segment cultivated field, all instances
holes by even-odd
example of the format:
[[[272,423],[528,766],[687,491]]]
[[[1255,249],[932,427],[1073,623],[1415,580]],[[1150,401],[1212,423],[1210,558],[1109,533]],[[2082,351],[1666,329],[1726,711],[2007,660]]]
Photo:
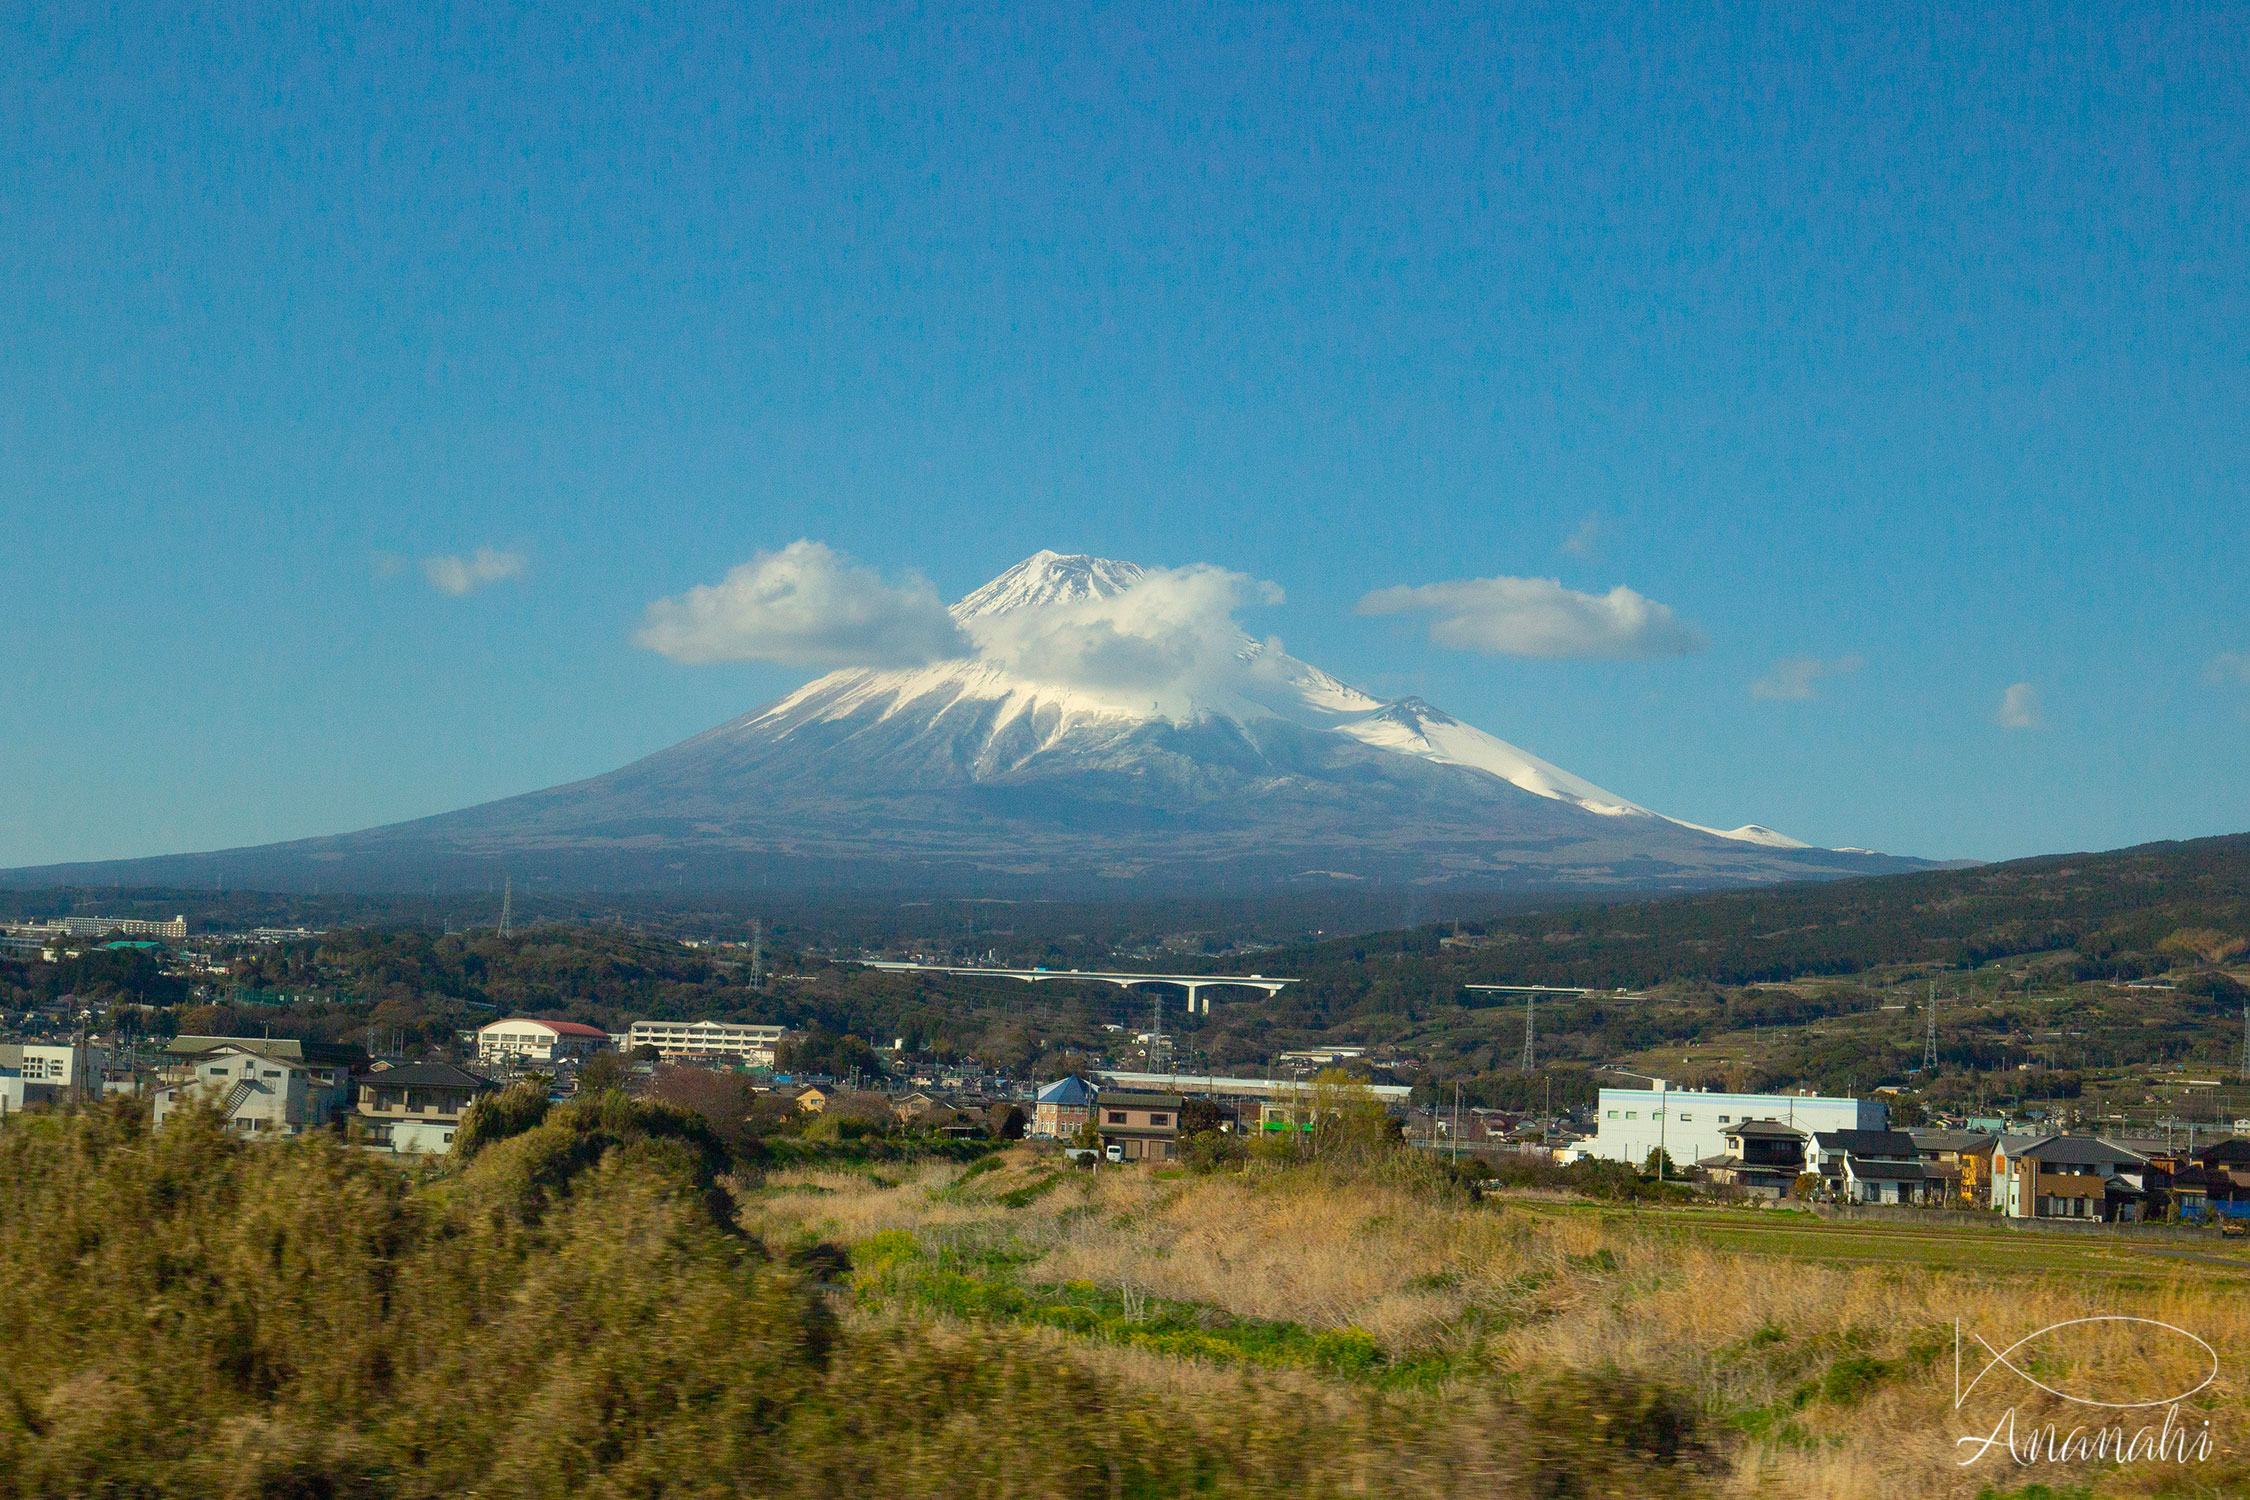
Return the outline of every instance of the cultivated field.
[[[1461,1431],[1495,1394],[1552,1420],[1493,1440],[1546,1446],[1554,1466],[1518,1465],[1512,1485],[1536,1494],[1608,1493],[1610,1484],[1735,1496],[2004,1495],[2032,1486],[2102,1495],[2242,1493],[2250,1476],[2250,1407],[2237,1351],[2250,1347],[2250,1260],[2223,1247],[2070,1236],[1828,1223],[1772,1210],[1626,1209],[1531,1195],[1474,1201],[1411,1160],[1253,1167],[1215,1174],[1074,1171],[1019,1147],[990,1166],[776,1174],[746,1193],[745,1223],[777,1247],[829,1241],[850,1249],[847,1320],[863,1326],[1017,1329],[1164,1403],[1225,1399],[1310,1402],[1466,1443]],[[2093,1407],[2062,1399],[2145,1402],[2195,1387],[2213,1360],[2198,1343],[2153,1323],[2085,1322],[2033,1341],[1971,1387],[1994,1350],[2067,1319],[2129,1317],[2183,1329],[2217,1350],[2217,1377],[2179,1404],[2173,1429],[2210,1440],[2200,1461],[2015,1463],[2000,1447],[1961,1463],[2011,1410],[2020,1441],[2038,1424],[2160,1425],[2168,1407]],[[1599,1445],[1613,1423],[1634,1429],[1614,1468],[1570,1469],[1573,1444]]]

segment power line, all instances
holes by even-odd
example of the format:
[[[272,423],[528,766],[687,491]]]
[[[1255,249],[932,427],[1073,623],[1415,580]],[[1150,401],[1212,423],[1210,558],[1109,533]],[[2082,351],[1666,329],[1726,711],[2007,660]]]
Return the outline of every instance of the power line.
[[[1938,1067],[1937,1010],[1933,982],[1930,987],[1926,1006],[1927,1024],[1925,1054],[1923,1068],[1925,1072],[1934,1073]]]

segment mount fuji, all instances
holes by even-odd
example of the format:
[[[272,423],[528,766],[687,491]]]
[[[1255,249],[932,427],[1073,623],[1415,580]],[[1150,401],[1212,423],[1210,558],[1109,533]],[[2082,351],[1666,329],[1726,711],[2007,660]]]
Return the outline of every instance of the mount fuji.
[[[1342,881],[1510,889],[1653,890],[1824,878],[1930,867],[1927,861],[1809,846],[1754,823],[1722,832],[1664,817],[1416,699],[1379,700],[1239,629],[1227,604],[1210,607],[1217,570],[1151,570],[1126,562],[1040,551],[950,607],[958,649],[916,665],[835,669],[769,705],[602,776],[411,822],[251,849],[9,872],[9,883],[105,883],[377,890],[496,884],[503,874],[555,890],[715,887],[1164,891],[1301,887]]]

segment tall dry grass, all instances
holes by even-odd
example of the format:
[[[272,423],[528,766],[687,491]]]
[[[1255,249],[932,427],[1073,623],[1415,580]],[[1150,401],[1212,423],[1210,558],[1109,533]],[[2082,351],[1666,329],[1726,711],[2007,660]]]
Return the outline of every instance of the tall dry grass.
[[[930,1250],[1006,1247],[1033,1258],[1019,1268],[1025,1282],[1086,1281],[1318,1328],[1362,1328],[1396,1357],[1479,1347],[1482,1360],[1424,1400],[1438,1413],[1486,1392],[1611,1371],[1680,1389],[1729,1440],[1712,1488],[1730,1496],[1972,1496],[1989,1487],[2093,1484],[2100,1494],[2233,1493],[2249,1473],[2250,1409],[2238,1360],[2250,1346],[2250,1293],[2221,1269],[2151,1259],[2143,1275],[2098,1278],[1825,1263],[1707,1247],[1663,1230],[1661,1217],[1558,1211],[1550,1204],[1472,1203],[1411,1173],[1283,1170],[1164,1180],[1135,1170],[1078,1175],[1017,1208],[1002,1199],[1041,1177],[1035,1158],[1022,1151],[1002,1170],[956,1185],[957,1168],[932,1168],[880,1181],[838,1173],[775,1179],[750,1212],[765,1233],[850,1239],[905,1230]],[[2212,1422],[2214,1457],[2184,1470],[2045,1463],[2021,1469],[1998,1451],[1964,1469],[1957,1437],[1984,1432],[2012,1406],[2022,1433],[2038,1422],[2147,1421],[2141,1413],[2104,1414],[2052,1398],[2001,1368],[1954,1408],[1954,1323],[1998,1348],[2047,1325],[2110,1315],[2150,1318],[2193,1331],[2221,1352],[2219,1378],[2183,1414],[2194,1428]],[[2104,1400],[2160,1395],[2200,1379],[2200,1349],[2133,1324],[2096,1324],[2052,1338],[2014,1360],[2061,1389],[2099,1378]],[[1214,1377],[1149,1354],[1100,1354],[1121,1381],[1175,1389]],[[1963,1358],[1972,1375],[1989,1357],[1971,1341]]]

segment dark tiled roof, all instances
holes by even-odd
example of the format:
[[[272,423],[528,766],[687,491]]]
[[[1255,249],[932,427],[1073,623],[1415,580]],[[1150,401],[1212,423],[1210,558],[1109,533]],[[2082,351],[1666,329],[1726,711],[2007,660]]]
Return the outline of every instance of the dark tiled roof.
[[[1911,1159],[1915,1152],[1915,1141],[1906,1132],[1848,1129],[1843,1130],[1815,1132],[1814,1143],[1824,1151],[1842,1151],[1853,1155],[1880,1158]]]
[[[2137,1154],[2098,1138],[2059,1135],[2049,1137],[2021,1150],[2018,1155],[2038,1161],[2060,1164],[2089,1165],[2114,1164],[2122,1165],[2139,1164],[2145,1160]]]
[[[235,1047],[272,1060],[296,1062],[316,1066],[355,1065],[366,1061],[366,1055],[356,1046],[281,1038],[249,1038],[194,1035],[182,1035],[171,1038],[166,1047],[167,1053],[175,1057],[197,1056],[226,1047]]]
[[[1921,1163],[1896,1161],[1862,1160],[1855,1157],[1850,1160],[1849,1169],[1852,1176],[1866,1180],[1923,1181],[1928,1175]]]
[[[1805,1133],[1778,1121],[1768,1120],[1748,1120],[1724,1128],[1720,1133],[1725,1136],[1790,1138],[1803,1140]]]
[[[1908,1132],[1917,1150],[1924,1152],[1976,1152],[1988,1149],[1994,1144],[1995,1137],[1987,1132],[1963,1130],[1917,1130]]]
[[[1097,1095],[1097,1105],[1102,1108],[1129,1108],[1177,1111],[1182,1105],[1184,1096],[1173,1094],[1103,1090]]]
[[[462,1068],[439,1062],[424,1062],[403,1064],[365,1074],[361,1079],[361,1083],[389,1087],[449,1088],[481,1090],[497,1086],[491,1080]]]

